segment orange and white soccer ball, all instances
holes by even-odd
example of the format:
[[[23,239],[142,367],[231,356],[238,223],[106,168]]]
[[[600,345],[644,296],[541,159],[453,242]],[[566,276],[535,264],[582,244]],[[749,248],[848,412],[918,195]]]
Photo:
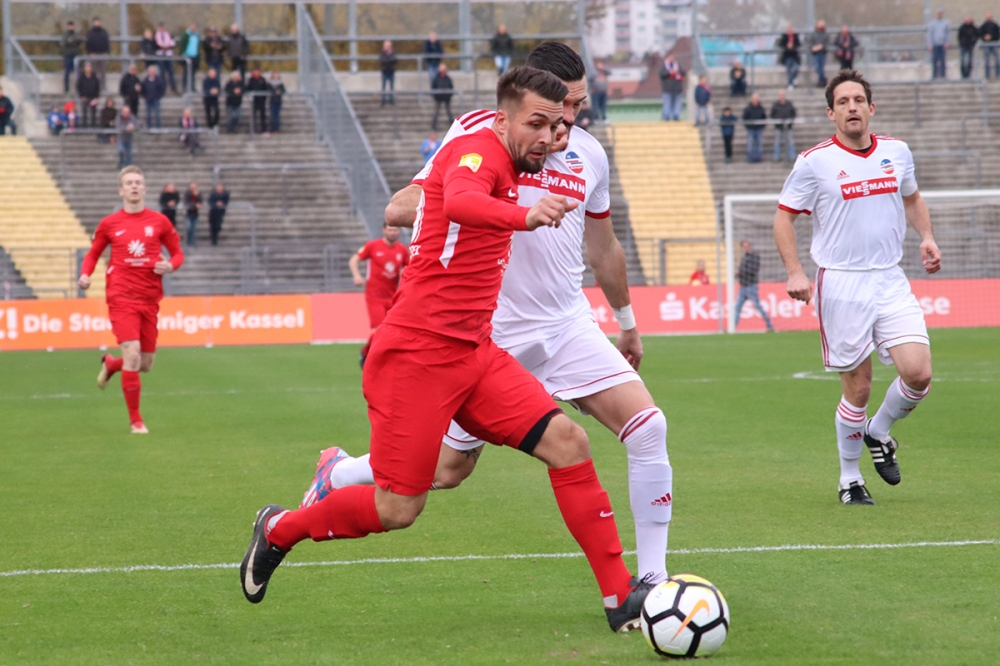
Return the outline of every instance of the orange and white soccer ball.
[[[721,647],[728,634],[730,622],[729,609],[724,597],[714,585],[706,579],[690,574],[683,574],[672,577],[651,590],[644,603],[641,615],[641,630],[650,646],[660,655],[670,657],[697,657],[711,655]]]

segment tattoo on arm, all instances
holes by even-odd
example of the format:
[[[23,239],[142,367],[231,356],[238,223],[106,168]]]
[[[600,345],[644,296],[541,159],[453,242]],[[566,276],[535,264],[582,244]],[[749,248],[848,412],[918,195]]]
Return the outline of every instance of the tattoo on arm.
[[[461,451],[462,454],[476,462],[481,454],[481,449],[479,448],[466,451]]]

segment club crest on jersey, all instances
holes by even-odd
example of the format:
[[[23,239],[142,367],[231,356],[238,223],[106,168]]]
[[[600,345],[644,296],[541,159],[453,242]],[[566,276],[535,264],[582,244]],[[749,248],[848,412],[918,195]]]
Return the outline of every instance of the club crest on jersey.
[[[144,243],[138,240],[133,240],[128,243],[127,249],[130,254],[136,257],[140,257],[144,256],[146,251]]]
[[[154,234],[154,228],[151,226],[145,226],[144,231],[146,237],[152,237]]]
[[[582,173],[584,169],[584,165],[582,160],[575,152],[569,151],[565,157],[565,162],[567,166],[573,173],[578,174]]]
[[[880,168],[885,174],[890,175],[894,173],[894,166],[890,159],[883,159],[880,164]]]
[[[463,166],[469,168],[474,173],[478,171],[482,163],[483,158],[480,154],[472,153],[464,155],[460,158],[459,165],[461,167]]]

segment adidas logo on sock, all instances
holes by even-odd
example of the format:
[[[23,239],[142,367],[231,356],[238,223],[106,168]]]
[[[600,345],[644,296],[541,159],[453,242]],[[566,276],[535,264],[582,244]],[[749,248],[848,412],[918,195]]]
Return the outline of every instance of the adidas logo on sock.
[[[863,435],[861,431],[854,433],[846,437],[847,440],[857,440],[862,439]]]
[[[671,506],[672,500],[671,493],[667,493],[659,498],[652,501],[651,504],[653,506]]]

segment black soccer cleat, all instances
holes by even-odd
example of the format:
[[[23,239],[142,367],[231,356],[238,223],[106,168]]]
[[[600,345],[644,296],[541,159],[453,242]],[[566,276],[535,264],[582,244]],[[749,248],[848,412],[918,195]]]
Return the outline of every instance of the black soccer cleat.
[[[856,481],[850,483],[848,487],[839,489],[839,498],[842,503],[848,505],[875,505],[876,503],[867,490],[864,484]]]
[[[604,608],[611,630],[617,633],[624,633],[639,628],[641,613],[644,601],[656,584],[648,582],[645,577],[642,581],[632,577],[630,584],[631,589],[625,600],[617,608]]]
[[[864,441],[871,454],[875,469],[883,480],[890,485],[896,485],[900,483],[901,477],[899,468],[895,453],[898,448],[898,442],[890,436],[888,442],[882,442],[870,436],[866,425],[864,436]]]
[[[258,511],[254,526],[253,536],[240,568],[241,585],[245,596],[250,603],[258,603],[262,601],[266,592],[269,579],[286,554],[284,550],[274,545],[269,544],[265,536],[265,530],[268,520],[285,509],[277,505],[267,505]]]

